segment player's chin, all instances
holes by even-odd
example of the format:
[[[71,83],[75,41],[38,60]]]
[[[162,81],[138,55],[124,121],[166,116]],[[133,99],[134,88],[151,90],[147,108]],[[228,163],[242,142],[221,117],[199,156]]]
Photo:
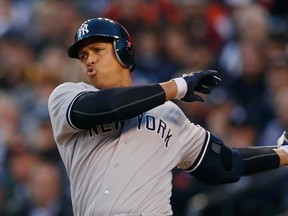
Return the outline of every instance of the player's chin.
[[[102,82],[94,76],[94,77],[89,78],[90,83],[95,87],[102,90],[105,89],[109,88],[109,85],[107,83],[103,82]]]
[[[99,88],[100,84],[99,86],[99,82],[97,82],[96,77],[95,79],[95,75],[94,77],[88,77],[88,79],[91,85],[96,86],[94,87]]]

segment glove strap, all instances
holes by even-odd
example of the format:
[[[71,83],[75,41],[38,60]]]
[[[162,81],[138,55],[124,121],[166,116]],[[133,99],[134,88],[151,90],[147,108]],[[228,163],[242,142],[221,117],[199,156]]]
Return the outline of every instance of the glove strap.
[[[175,99],[179,99],[179,100],[183,98],[186,95],[187,91],[188,88],[187,83],[184,79],[185,78],[180,77],[179,78],[175,78],[173,79],[175,82],[177,86],[178,90],[177,94],[175,98]]]

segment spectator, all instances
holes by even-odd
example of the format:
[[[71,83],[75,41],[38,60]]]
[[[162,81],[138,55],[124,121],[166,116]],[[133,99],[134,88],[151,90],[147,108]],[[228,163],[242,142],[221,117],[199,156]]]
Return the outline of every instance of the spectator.
[[[22,209],[19,215],[35,216],[69,216],[73,215],[72,208],[69,197],[66,197],[61,184],[61,174],[55,164],[41,161],[39,163],[35,164],[28,173],[29,176],[27,184],[27,187],[30,192],[29,197],[27,197],[26,204]]]
[[[265,93],[267,88],[265,82],[266,65],[267,59],[265,46],[261,43],[256,45],[253,41],[242,41],[241,48],[242,70],[241,75],[234,80],[234,82],[231,82],[230,90],[230,96],[236,103],[242,111],[242,112],[250,122],[256,129],[257,133],[261,133],[265,124],[269,121],[272,116],[272,112],[270,108],[265,99]]]
[[[137,62],[137,66],[135,70],[132,75],[136,83],[147,83],[160,82],[172,78],[174,74],[176,65],[169,61],[164,51],[162,43],[162,38],[163,33],[157,28],[152,28],[148,26],[143,26],[143,29],[136,34],[136,39],[137,39],[135,43],[137,44],[135,54],[136,52],[138,60]]]
[[[280,130],[288,128],[288,117],[287,113],[288,97],[288,90],[287,86],[278,90],[273,97],[275,97],[273,101],[274,101],[274,105],[275,117],[268,122],[262,134],[259,139],[259,143],[261,143],[261,145],[265,145],[267,146],[271,145],[271,143],[274,137],[277,137],[277,135],[281,134]]]
[[[222,49],[219,54],[219,59],[217,60],[221,71],[222,71],[226,74],[224,75],[229,77],[225,84],[227,84],[229,89],[230,81],[238,77],[242,74],[243,69],[243,65],[241,52],[242,42],[245,41],[251,41],[251,43],[261,44],[264,49],[269,36],[268,17],[268,11],[262,6],[258,4],[250,4],[246,3],[240,6],[236,4],[236,6],[233,4],[230,5],[231,11],[231,17],[234,23],[234,35],[223,45]]]

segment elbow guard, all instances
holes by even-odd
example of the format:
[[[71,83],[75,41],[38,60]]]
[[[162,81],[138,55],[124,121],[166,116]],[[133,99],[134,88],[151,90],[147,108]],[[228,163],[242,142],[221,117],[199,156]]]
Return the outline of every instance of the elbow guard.
[[[242,156],[238,150],[226,147],[223,143],[223,141],[215,136],[207,132],[205,143],[198,157],[188,172],[201,182],[212,185],[217,184],[222,184],[235,182],[239,180],[244,173],[245,167]]]

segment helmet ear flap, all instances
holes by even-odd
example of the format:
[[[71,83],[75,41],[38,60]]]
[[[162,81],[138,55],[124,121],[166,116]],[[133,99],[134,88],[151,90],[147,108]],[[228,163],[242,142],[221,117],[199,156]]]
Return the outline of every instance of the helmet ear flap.
[[[116,40],[115,39],[113,43],[114,47],[115,53],[118,60],[123,66],[131,68],[130,69],[131,72],[135,67],[135,61],[134,52],[132,44],[130,45],[124,44],[123,41]]]
[[[132,55],[133,53],[133,48],[131,46],[127,46],[127,48],[126,48],[128,53]]]

